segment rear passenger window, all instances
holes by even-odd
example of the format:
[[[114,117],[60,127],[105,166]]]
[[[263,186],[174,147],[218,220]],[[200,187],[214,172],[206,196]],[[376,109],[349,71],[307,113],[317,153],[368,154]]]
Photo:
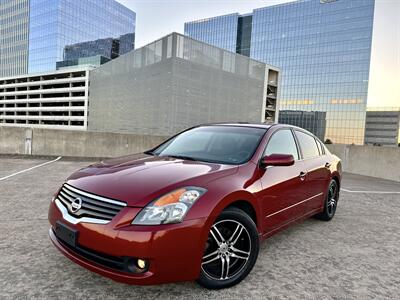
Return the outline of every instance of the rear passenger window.
[[[293,155],[294,159],[298,161],[299,157],[296,144],[292,133],[291,130],[285,130],[287,129],[283,130],[280,130],[274,133],[271,137],[269,141],[265,150],[264,155],[279,154],[288,154]]]
[[[310,135],[299,131],[295,131],[301,150],[303,154],[303,158],[306,159],[316,157],[320,156],[319,155],[319,150],[315,138]]]

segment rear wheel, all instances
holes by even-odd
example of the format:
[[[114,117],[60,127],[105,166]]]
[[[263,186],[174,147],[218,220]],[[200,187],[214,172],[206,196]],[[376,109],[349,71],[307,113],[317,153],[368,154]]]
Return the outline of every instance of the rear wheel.
[[[229,208],[223,211],[211,228],[208,239],[205,246],[205,250],[202,261],[201,272],[198,282],[203,286],[210,289],[218,289],[230,287],[238,283],[246,277],[253,267],[257,259],[259,248],[259,238],[256,226],[252,219],[242,210],[235,208]]]
[[[324,211],[321,213],[316,215],[315,217],[321,220],[329,221],[330,220],[334,217],[336,210],[339,197],[339,188],[338,184],[335,180],[331,180],[330,184],[329,185],[327,196],[325,200],[324,207]]]

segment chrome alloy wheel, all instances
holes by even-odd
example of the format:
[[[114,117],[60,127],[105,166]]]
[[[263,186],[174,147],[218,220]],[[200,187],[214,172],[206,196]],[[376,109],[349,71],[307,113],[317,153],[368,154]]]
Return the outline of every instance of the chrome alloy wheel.
[[[240,272],[246,265],[249,259],[251,251],[251,240],[248,232],[244,225],[237,221],[233,220],[222,220],[212,225],[207,242],[205,252],[202,261],[201,268],[207,276],[215,280],[226,280],[231,278]]]

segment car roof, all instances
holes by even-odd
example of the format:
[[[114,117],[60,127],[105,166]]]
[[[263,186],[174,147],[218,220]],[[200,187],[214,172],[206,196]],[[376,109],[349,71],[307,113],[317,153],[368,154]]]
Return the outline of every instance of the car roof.
[[[248,127],[257,128],[268,129],[274,125],[278,125],[277,124],[271,123],[256,123],[238,122],[223,122],[219,123],[212,123],[202,124],[198,126],[223,126],[242,127]]]
[[[296,128],[301,130],[305,130],[299,127],[287,124],[275,123],[259,123],[239,122],[222,122],[220,123],[212,123],[202,124],[198,126],[223,126],[242,127],[246,127],[257,128],[268,129],[272,127],[283,127]]]
[[[286,128],[290,128],[297,129],[306,133],[310,134],[318,139],[314,134],[303,128],[296,126],[288,124],[274,123],[258,123],[238,122],[223,122],[219,123],[212,123],[202,124],[196,127],[209,126],[225,126],[238,127],[259,128],[268,130],[269,128],[273,127]]]

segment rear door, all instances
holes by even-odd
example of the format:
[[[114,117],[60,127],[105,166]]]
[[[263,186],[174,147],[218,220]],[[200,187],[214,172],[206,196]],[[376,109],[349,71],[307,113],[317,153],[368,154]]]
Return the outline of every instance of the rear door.
[[[306,196],[307,201],[304,202],[304,213],[307,213],[322,207],[323,204],[328,182],[330,177],[330,172],[325,160],[324,155],[321,155],[321,147],[315,137],[305,132],[299,130],[295,130],[295,134],[300,148],[306,173],[305,183],[307,198]]]
[[[304,210],[299,203],[306,198],[305,190],[305,178],[300,175],[305,172],[304,164],[301,160],[293,134],[291,129],[278,129],[270,138],[264,151],[263,156],[274,154],[291,154],[295,159],[294,165],[290,166],[277,166],[267,167],[260,179],[262,187],[261,195],[264,218],[264,232],[268,233],[273,231],[284,225],[294,219],[302,215]]]

